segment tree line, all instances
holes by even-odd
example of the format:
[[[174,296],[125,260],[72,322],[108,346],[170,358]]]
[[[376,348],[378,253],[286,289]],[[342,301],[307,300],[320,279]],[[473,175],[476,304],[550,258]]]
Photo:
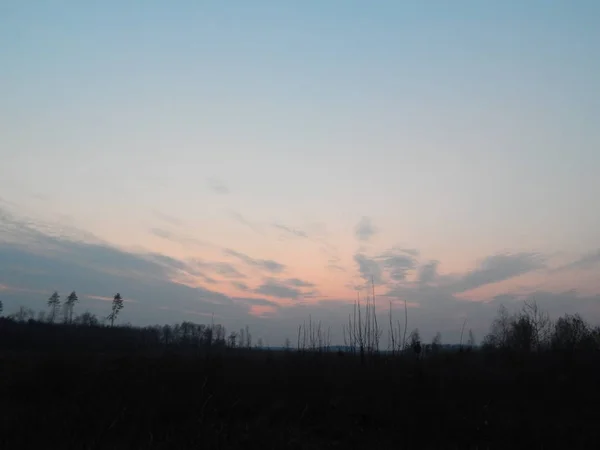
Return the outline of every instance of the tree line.
[[[88,312],[86,312],[74,320],[74,310],[77,303],[79,303],[79,298],[75,290],[69,294],[64,302],[61,301],[61,297],[58,291],[54,291],[47,301],[48,311],[40,311],[37,316],[37,322],[47,322],[53,324],[60,321],[60,314],[62,309],[62,323],[69,324],[79,323],[87,325],[96,325],[100,322],[96,316]],[[105,317],[109,321],[112,328],[120,312],[124,307],[124,301],[120,293],[116,293],[113,297],[111,304],[111,312]],[[17,312],[7,317],[17,321],[22,322],[30,320],[35,318],[35,313],[32,309],[21,306]],[[0,300],[0,316],[2,316],[3,310],[3,304]]]
[[[578,314],[571,315],[567,314],[554,321],[534,302],[525,301],[520,311],[510,314],[505,306],[501,306],[479,348],[486,350],[515,351],[523,353],[557,350],[571,352],[578,350],[600,350],[600,327],[590,325]],[[388,323],[388,348],[381,348],[382,327],[378,319],[373,293],[363,304],[358,296],[347,324],[343,326],[344,345],[336,350],[360,355],[362,360],[377,354],[412,354],[418,359],[450,349],[471,350],[477,348],[473,330],[468,330],[467,337],[463,345],[463,337],[466,321],[462,325],[460,344],[453,346],[443,345],[441,333],[437,332],[430,343],[423,342],[418,327],[408,333],[408,313],[406,308],[404,326],[398,321],[394,323],[390,304]],[[248,327],[226,334],[225,327],[219,324],[197,324],[190,321],[185,321],[179,324],[142,327],[123,326],[140,337],[139,341],[145,344],[198,348],[214,345],[231,348],[263,348],[263,342],[260,338],[254,343]],[[77,316],[73,314],[79,299],[76,292],[72,291],[62,303],[59,292],[54,291],[47,301],[48,310],[39,312],[36,320],[34,310],[23,307],[7,318],[18,323],[59,324],[88,327],[102,327],[107,324],[112,329],[125,305],[120,293],[115,294],[112,300],[110,313],[102,319],[87,311]],[[283,349],[303,352],[321,352],[331,350],[331,330],[322,326],[321,322],[315,322],[309,315],[309,320],[298,327],[295,347],[287,337]],[[0,317],[4,306],[0,300]]]

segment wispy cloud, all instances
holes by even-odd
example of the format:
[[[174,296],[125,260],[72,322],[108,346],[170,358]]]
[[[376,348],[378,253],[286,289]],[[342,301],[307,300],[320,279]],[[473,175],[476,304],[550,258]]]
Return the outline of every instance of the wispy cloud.
[[[545,267],[544,259],[542,255],[535,253],[527,253],[523,252],[512,254],[497,254],[487,257],[480,262],[478,267],[458,278],[455,282],[451,284],[452,290],[457,293],[468,291],[485,285],[507,280]]]
[[[185,247],[193,246],[204,247],[215,247],[211,244],[192,237],[186,236],[180,233],[173,232],[162,228],[154,227],[149,230],[150,233],[155,236],[181,245]]]
[[[418,262],[414,256],[414,252],[407,252],[405,249],[393,248],[376,257],[380,261],[388,273],[391,280],[394,281],[401,281],[405,280],[409,271],[414,270]]]
[[[394,247],[374,257],[370,257],[360,251],[354,254],[354,261],[358,267],[358,271],[362,279],[369,283],[373,282],[377,285],[386,284],[389,282],[398,282],[406,280],[408,273],[416,268],[418,261],[414,256],[414,252],[396,247]]]
[[[438,267],[440,262],[435,260],[427,263],[423,265],[419,268],[418,275],[418,282],[421,284],[428,284],[433,282],[436,280]]]
[[[150,233],[156,236],[165,239],[169,239],[170,241],[172,234],[168,231],[163,229],[157,228],[150,228]]]
[[[131,253],[109,245],[76,241],[43,233],[38,230],[49,228],[47,224],[40,222],[34,225],[6,213],[0,221],[2,228],[11,228],[10,236],[4,233],[5,240],[0,242],[0,285],[9,286],[10,290],[1,290],[0,295],[5,305],[5,310],[14,309],[23,302],[28,306],[43,305],[48,295],[56,288],[60,292],[77,291],[91,293],[89,298],[106,301],[112,300],[112,295],[118,290],[126,300],[136,299],[136,320],[143,323],[154,322],[158,319],[151,312],[159,307],[168,306],[174,311],[193,310],[200,313],[215,314],[232,318],[247,318],[252,304],[273,304],[267,299],[249,299],[229,296],[191,283],[179,283],[178,279],[210,278],[191,262],[179,260],[159,253]],[[227,263],[218,263],[216,267],[229,276],[239,275],[235,268]],[[21,267],[28,267],[32,271],[9,271],[15,264]],[[83,302],[81,308],[104,308]],[[124,319],[129,313],[127,307],[124,311]],[[22,235],[29,239],[18,239]]]
[[[263,283],[254,290],[255,293],[268,296],[284,299],[290,299],[295,300],[299,298],[313,298],[319,293],[314,289],[316,284],[296,278],[278,279],[269,277],[263,280]]]
[[[245,218],[243,215],[238,212],[232,211],[231,213],[230,211],[230,216],[236,221],[241,224],[249,228],[255,232],[261,235],[264,235],[264,233],[260,226],[257,224],[253,223]]]
[[[171,225],[178,226],[182,225],[182,221],[172,216],[156,210],[153,210],[153,214],[158,218],[163,221]]]
[[[21,305],[41,310],[54,288],[62,294],[75,290],[81,294],[81,311],[89,309],[100,316],[106,316],[113,293],[120,292],[125,300],[136,299],[123,312],[122,320],[140,323],[165,323],[184,319],[188,312],[199,317],[222,317],[227,328],[236,329],[246,324],[253,326],[260,323],[260,331],[272,326],[282,338],[309,314],[330,320],[334,328],[341,323],[354,294],[348,291],[347,298],[327,298],[328,292],[319,293],[314,283],[300,275],[296,278],[285,265],[273,260],[256,258],[232,249],[224,249],[223,261],[183,260],[152,252],[128,252],[95,239],[80,239],[87,234],[75,229],[22,217],[0,209],[0,296],[9,315]],[[403,303],[406,299],[410,308],[409,326],[418,325],[421,330],[441,331],[450,342],[466,316],[481,338],[500,301],[517,309],[524,298],[534,299],[545,309],[555,314],[578,311],[599,319],[600,297],[574,291],[546,292],[537,287],[528,290],[517,290],[498,283],[502,296],[474,298],[487,295],[487,289],[474,289],[537,271],[545,267],[545,256],[535,253],[492,254],[465,273],[446,274],[442,264],[435,260],[418,261],[419,251],[396,247],[377,253],[355,252],[353,262],[358,272],[347,287],[360,289],[374,277],[378,297],[389,297],[395,314],[403,315]],[[562,267],[566,271],[584,270],[596,267],[599,254],[592,252]],[[218,288],[239,290],[239,295],[233,296],[218,292]],[[341,258],[332,257],[327,261],[331,267],[341,264]],[[461,293],[473,290],[468,302]],[[259,272],[258,283],[252,277]],[[264,320],[267,315],[278,320]]]
[[[362,278],[368,283],[372,281],[376,284],[381,284],[384,282],[383,275],[383,271],[379,263],[376,259],[371,258],[361,253],[356,253],[354,256],[354,260],[358,267],[359,272]]]
[[[222,276],[226,278],[246,278],[246,275],[242,273],[236,268],[232,265],[228,263],[224,262],[218,262],[214,264],[215,272]]]
[[[248,265],[254,267],[265,270],[269,272],[277,274],[283,272],[286,268],[286,266],[278,262],[273,260],[263,259],[256,259],[249,256],[240,252],[230,249],[224,249],[224,255],[232,256],[239,259]]]
[[[114,299],[114,297],[105,296],[88,294],[85,294],[80,297],[82,297],[94,300],[98,300],[106,302],[112,302]],[[124,297],[122,297],[122,300],[126,303],[140,303],[136,301],[136,300]]]
[[[438,273],[439,262],[434,260],[424,264],[419,267],[416,278],[412,281],[401,279],[387,285],[386,296],[410,300],[429,307],[436,305],[441,308],[466,302],[459,294],[492,284],[508,280],[515,277],[526,274],[544,267],[544,257],[536,253],[517,253],[515,254],[497,254],[486,257],[471,271],[461,274],[442,274]]]
[[[221,180],[214,178],[209,178],[208,181],[208,185],[210,189],[214,192],[218,194],[224,195],[230,193],[230,190],[228,186]]]
[[[271,279],[266,281],[254,290],[255,293],[268,296],[285,299],[291,299],[295,300],[299,298],[302,294],[302,290],[292,287],[290,287],[277,280]]]
[[[369,217],[363,216],[358,223],[355,228],[355,234],[357,238],[361,241],[367,241],[377,232],[376,228]]]
[[[296,237],[307,238],[308,238],[308,234],[304,231],[279,224],[273,224],[273,228],[274,227],[288,234]]]
[[[6,208],[0,207],[0,242],[4,241],[8,241],[34,244],[40,240],[49,237],[53,238],[58,241],[67,240],[75,242],[84,242],[102,245],[107,243],[93,234],[59,221],[43,221],[22,215],[17,215]]]
[[[233,281],[229,283],[235,288],[241,291],[247,291],[249,290],[249,286],[246,283],[238,281]]]
[[[12,207],[18,207],[18,204],[1,196],[0,197],[0,204],[4,204],[5,206]]]
[[[574,270],[588,270],[594,268],[600,264],[600,250],[596,250],[582,256],[578,259],[569,263],[552,270],[551,272],[560,272]]]
[[[303,280],[296,278],[289,278],[284,281],[284,282],[289,285],[299,287],[316,287],[313,283]]]

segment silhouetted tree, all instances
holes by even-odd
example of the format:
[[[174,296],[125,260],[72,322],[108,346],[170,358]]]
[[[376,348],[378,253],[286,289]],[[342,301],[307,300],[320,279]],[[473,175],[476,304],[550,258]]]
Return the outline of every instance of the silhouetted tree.
[[[417,357],[420,355],[421,351],[421,343],[420,334],[418,329],[414,329],[411,333],[409,337],[409,343],[410,347]]]
[[[510,334],[511,323],[515,317],[511,317],[504,305],[500,305],[497,316],[493,321],[490,327],[490,332],[485,337],[483,343],[485,347],[494,348],[503,348],[508,347]]]
[[[203,327],[203,332],[202,339],[206,345],[210,347],[212,345],[214,336],[214,331],[212,327],[210,326],[205,326],[207,327]]]
[[[246,326],[245,329],[245,343],[242,345],[249,349],[251,348],[252,344],[252,337],[248,326]],[[241,346],[241,341],[240,344]]]
[[[114,322],[116,319],[119,313],[123,308],[123,300],[119,292],[114,297],[112,303],[112,310],[110,315],[109,313],[108,319],[111,323],[111,327],[115,326],[114,325]]]
[[[2,316],[3,310],[3,303],[4,302],[0,301],[0,316]]]
[[[543,347],[548,345],[549,343],[552,332],[552,323],[547,312],[542,312],[535,301],[531,302],[525,301],[521,314],[521,317],[526,317],[531,327],[532,334],[531,337],[532,342],[531,344],[534,349],[539,350]]]
[[[489,332],[484,339],[483,343],[484,347],[491,348],[500,348],[516,350],[523,352],[539,351],[548,346],[550,339],[552,328],[552,323],[547,313],[541,312],[535,302],[525,302],[521,312],[510,315],[504,306],[500,306],[497,317],[494,319]]]
[[[441,349],[442,343],[441,333],[437,332],[433,339],[431,344],[431,348],[432,352],[436,353]]]
[[[508,344],[510,348],[521,351],[528,352],[532,350],[534,343],[534,327],[529,317],[522,315],[514,319],[511,322],[509,331]]]
[[[55,292],[49,297],[47,304],[49,306],[50,310],[48,319],[50,323],[54,323],[58,311],[60,307],[60,297],[57,291],[53,291]]]
[[[232,348],[236,348],[237,333],[232,331],[229,336],[228,339],[228,346]]]
[[[89,327],[96,326],[99,324],[97,317],[93,314],[87,311],[75,318],[74,322],[78,325],[87,326]]]
[[[173,337],[173,332],[171,326],[165,324],[162,328],[162,342],[166,345],[164,346],[168,346],[171,344]]]
[[[75,291],[72,291],[69,295],[65,303],[66,311],[67,316],[68,314],[68,322],[72,324],[73,318],[73,313],[75,304],[79,301],[78,297]]]
[[[469,329],[469,334],[467,344],[467,346],[471,348],[475,346],[476,344],[476,340],[473,332],[472,329]]]
[[[224,326],[220,324],[211,324],[211,328],[213,328],[214,332],[214,338],[215,342],[219,345],[223,345],[225,344],[226,336],[226,330]]]
[[[35,314],[33,310],[29,308],[23,307],[25,306],[20,306],[18,311],[14,314],[10,316],[10,317],[19,322],[25,322],[28,320],[33,318]]]
[[[578,314],[573,315],[566,315],[558,319],[555,325],[554,332],[551,338],[552,349],[570,352],[584,348],[591,348],[595,345],[595,340],[593,336],[592,331],[587,323]]]

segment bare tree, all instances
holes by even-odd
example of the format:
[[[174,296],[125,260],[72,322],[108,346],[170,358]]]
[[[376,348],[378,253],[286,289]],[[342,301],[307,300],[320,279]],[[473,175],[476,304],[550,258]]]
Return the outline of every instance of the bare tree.
[[[371,347],[373,352],[379,352],[379,345],[382,333],[382,330],[379,329],[379,326],[376,311],[376,298],[375,289],[374,278],[372,275],[372,306],[371,310],[372,324],[372,339]]]
[[[245,328],[245,340],[246,338],[245,344],[246,348],[250,349],[252,346],[252,336],[249,330],[249,328],[247,325]]]
[[[497,347],[495,348],[507,347],[509,343],[511,323],[514,319],[514,316],[510,316],[505,306],[500,304],[497,315],[497,316],[491,324],[490,331],[485,337],[483,343],[487,347]]]
[[[392,302],[390,299],[389,304],[389,329],[388,333],[389,337],[389,341],[388,344],[393,355],[397,351],[401,351],[403,346],[401,339],[401,327],[400,322],[401,321],[397,320],[395,325],[392,315]]]
[[[353,313],[349,314],[348,325],[343,327],[344,344],[350,347],[351,352],[359,351],[361,356],[361,361],[364,361],[365,354],[369,355],[379,351],[379,344],[382,333],[379,327],[376,310],[374,280],[372,278],[372,286],[371,295],[367,294],[365,305],[361,304],[360,292],[357,291],[357,298],[354,304]],[[390,321],[391,319],[391,304],[390,306]]]
[[[203,328],[204,331],[202,339],[207,347],[211,347],[214,341],[214,328],[211,326],[207,326]],[[193,330],[196,328],[194,325],[191,329],[193,334]]]
[[[549,345],[552,332],[552,323],[547,313],[541,312],[535,302],[525,302],[523,308],[519,313],[509,314],[504,306],[500,306],[497,316],[492,323],[490,331],[484,339],[483,346],[501,348],[508,348],[525,352],[529,352],[535,350],[539,350]]]
[[[30,319],[33,319],[35,315],[34,311],[30,308],[27,308],[23,306],[20,306],[18,311],[14,314],[10,316],[10,317],[19,322],[25,322]]]
[[[114,297],[112,303],[112,308],[111,312],[107,318],[111,323],[111,327],[115,326],[114,325],[114,322],[116,319],[119,313],[123,308],[124,307],[123,300],[119,292]]]
[[[532,344],[535,349],[539,350],[543,347],[549,344],[552,332],[552,323],[547,312],[542,312],[535,301],[529,302],[526,300],[523,307],[522,316],[526,317],[532,328]]]
[[[476,344],[476,342],[474,334],[471,328],[469,331],[467,345],[469,348],[473,348]]]
[[[220,345],[224,345],[226,342],[226,329],[223,325],[219,324],[214,324],[214,317],[211,323],[211,326],[214,330],[214,339],[216,344]]]
[[[420,334],[418,328],[412,331],[409,337],[409,343],[410,347],[418,358],[420,354],[422,349],[421,346],[421,341]]]
[[[320,321],[316,323],[312,321],[312,315],[309,315],[309,320],[308,325],[305,320],[298,328],[297,345],[297,349],[303,351],[307,350],[314,351],[324,351],[328,349],[330,344],[330,330],[328,329],[326,334]]]
[[[236,346],[236,342],[238,335],[237,333],[232,331],[229,336],[228,339],[228,346],[231,348],[235,348]]]
[[[60,297],[57,291],[53,291],[55,292],[52,294],[48,300],[47,305],[49,306],[50,310],[49,314],[48,319],[50,323],[54,323],[55,320],[61,303],[60,301]]]
[[[467,320],[465,317],[465,321],[464,319],[463,324],[461,329],[460,342],[460,348],[462,352],[462,350],[463,336],[465,327]]]
[[[402,346],[402,350],[405,350],[406,348],[406,336],[408,325],[407,305],[407,302],[406,297],[404,301],[405,317],[404,332]]]
[[[395,332],[393,324],[392,311],[392,302],[393,301],[389,300],[389,321],[388,342],[389,351],[390,349],[393,355],[396,349],[396,339]]]
[[[299,325],[298,329],[297,342],[297,351],[303,351],[305,350],[304,343],[302,339],[302,325]]]
[[[2,316],[3,310],[3,303],[0,299],[0,317]]]

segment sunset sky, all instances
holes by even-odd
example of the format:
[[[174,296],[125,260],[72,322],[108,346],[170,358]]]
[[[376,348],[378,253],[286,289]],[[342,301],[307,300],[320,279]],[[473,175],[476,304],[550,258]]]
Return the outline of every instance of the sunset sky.
[[[357,291],[373,279],[381,313],[386,316],[390,300],[398,315],[408,301],[410,328],[419,328],[427,340],[439,329],[445,342],[456,341],[464,319],[481,339],[500,304],[519,309],[523,299],[534,299],[553,315],[576,312],[600,324],[600,3],[595,1],[341,1],[154,1],[108,0],[101,2],[7,0],[0,5],[0,294],[7,315],[24,305],[40,311],[55,288],[65,297],[73,288],[81,295],[80,309],[106,316],[109,300],[118,290],[128,302],[119,321],[137,324],[211,320],[212,315],[231,330],[247,324],[274,346],[295,336],[297,325],[310,316],[331,327],[337,340]]]

